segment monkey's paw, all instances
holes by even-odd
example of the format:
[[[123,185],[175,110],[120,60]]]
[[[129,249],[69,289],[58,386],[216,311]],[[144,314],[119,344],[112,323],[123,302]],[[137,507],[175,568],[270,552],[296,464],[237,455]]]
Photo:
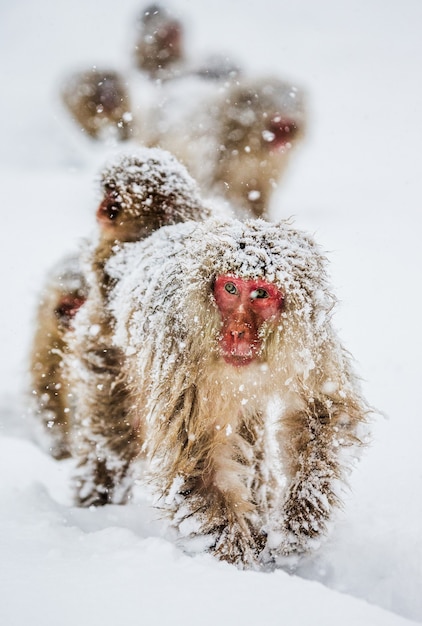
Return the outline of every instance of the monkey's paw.
[[[110,496],[108,488],[101,484],[97,484],[92,480],[86,480],[78,477],[74,482],[74,496],[75,504],[80,507],[101,506],[110,503]]]
[[[53,458],[57,460],[63,460],[71,457],[71,452],[68,437],[66,433],[58,433],[56,428],[56,432],[49,438],[47,445],[43,442],[44,446]]]
[[[298,564],[308,555],[318,550],[321,544],[321,538],[317,537],[311,538],[306,534],[299,535],[287,532],[284,529],[280,530],[269,531],[266,545],[260,556],[260,565],[272,570],[276,566],[290,571],[294,571]]]
[[[124,504],[128,499],[132,485],[132,476],[126,473],[126,468],[122,468],[120,472],[108,470],[104,462],[99,462],[94,465],[88,464],[79,468],[79,473],[74,479],[74,497],[76,505],[81,507],[100,506],[108,504]]]
[[[330,509],[328,505],[321,506],[321,501],[317,499],[300,499],[290,498],[285,505],[281,523],[268,530],[268,538],[266,547],[261,556],[261,562],[267,565],[273,565],[291,568],[295,567],[302,557],[319,549],[323,539],[326,535]]]
[[[220,560],[233,564],[242,569],[259,568],[259,556],[264,548],[266,541],[266,534],[260,530],[249,520],[241,519],[240,521],[236,519],[229,521],[221,516],[216,519],[208,516],[206,509],[202,508],[194,513],[188,513],[183,506],[173,518],[173,526],[177,528],[180,542],[188,552],[206,551]]]
[[[214,544],[209,548],[209,552],[220,560],[234,564],[241,569],[257,569],[259,566],[259,556],[265,545],[266,539],[266,535],[258,532],[252,528],[243,528],[237,524],[220,527],[211,534],[216,538]]]

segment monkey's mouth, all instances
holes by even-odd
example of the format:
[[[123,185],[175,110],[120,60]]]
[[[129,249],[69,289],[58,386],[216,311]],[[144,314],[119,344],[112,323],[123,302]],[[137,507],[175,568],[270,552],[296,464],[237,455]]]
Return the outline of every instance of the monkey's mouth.
[[[249,365],[254,360],[253,357],[242,357],[235,355],[223,355],[224,360],[226,363],[235,367],[243,367]]]
[[[221,356],[226,363],[235,367],[241,367],[246,366],[253,362],[256,358],[257,346],[248,346],[248,350],[244,351],[237,349],[227,350],[221,349]]]

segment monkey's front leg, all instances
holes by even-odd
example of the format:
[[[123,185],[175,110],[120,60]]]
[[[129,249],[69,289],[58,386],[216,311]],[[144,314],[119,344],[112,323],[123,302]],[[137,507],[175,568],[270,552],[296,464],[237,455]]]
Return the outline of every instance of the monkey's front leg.
[[[257,563],[259,554],[264,547],[266,538],[262,531],[262,522],[252,495],[253,473],[253,458],[250,458],[248,443],[239,435],[234,433],[227,436],[222,427],[214,439],[196,440],[185,449],[183,464],[179,464],[177,476],[173,484],[173,521],[182,535],[192,538],[205,537],[208,544],[208,550],[218,558],[242,567],[246,566],[250,567]]]
[[[182,536],[191,539],[203,537],[209,552],[219,559],[243,567],[253,567],[258,561],[258,557],[265,545],[266,537],[262,532],[252,507],[246,505],[242,499],[237,500],[233,495],[219,489],[214,485],[202,486],[198,489],[179,492],[179,505],[173,515],[173,521]]]
[[[297,555],[312,551],[319,546],[321,538],[327,533],[327,525],[335,508],[339,505],[336,489],[336,482],[342,473],[337,455],[338,449],[335,445],[334,429],[325,416],[303,413],[289,418],[289,425],[283,432],[284,445],[286,452],[285,456],[291,478],[284,498],[284,502],[278,512],[281,520],[275,523],[275,532],[270,533],[268,545],[271,557]]]
[[[101,505],[111,503],[120,503],[124,501],[130,488],[127,482],[129,466],[137,452],[137,437],[129,421],[127,413],[127,390],[121,377],[123,356],[117,349],[98,344],[94,349],[85,351],[79,363],[81,371],[79,382],[76,387],[77,404],[76,417],[77,423],[74,455],[78,460],[78,468],[75,480],[75,498],[79,506]]]

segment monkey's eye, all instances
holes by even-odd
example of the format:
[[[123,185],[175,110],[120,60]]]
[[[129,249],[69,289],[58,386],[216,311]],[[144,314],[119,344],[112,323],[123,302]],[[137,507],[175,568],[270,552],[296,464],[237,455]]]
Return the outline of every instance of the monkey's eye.
[[[107,204],[105,207],[105,211],[104,211],[108,219],[111,221],[115,220],[121,211],[122,209],[121,204],[117,202],[112,202],[114,203]]]
[[[231,282],[227,282],[224,286],[225,291],[232,295],[236,295],[238,293],[235,284]]]
[[[257,288],[259,289],[255,289],[251,294],[251,299],[262,299],[270,297],[269,296],[269,294],[265,289],[261,288]]]

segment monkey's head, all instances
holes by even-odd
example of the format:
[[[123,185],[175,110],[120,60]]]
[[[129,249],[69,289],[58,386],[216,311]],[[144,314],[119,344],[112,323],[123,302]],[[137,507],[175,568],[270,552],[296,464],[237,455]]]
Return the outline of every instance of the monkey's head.
[[[270,224],[261,220],[252,220],[245,223],[233,220],[223,222],[213,219],[201,223],[188,223],[162,229],[141,243],[127,245],[108,265],[108,270],[117,280],[112,304],[116,319],[116,342],[136,356],[139,365],[153,362],[158,370],[183,373],[184,368],[190,368],[189,375],[196,376],[214,364],[240,374],[271,362],[272,371],[295,369],[303,375],[317,366],[322,345],[328,341],[330,313],[334,301],[329,290],[324,258],[311,238],[286,223]]]
[[[144,148],[132,153],[119,155],[103,169],[100,179],[102,199],[96,213],[103,240],[124,242],[138,240],[147,236],[162,226],[190,220],[200,220],[208,216],[209,212],[202,203],[197,186],[184,167],[169,153],[160,149],[152,149]]]
[[[58,302],[54,310],[54,313],[60,326],[66,329],[71,327],[74,318],[77,312],[86,300],[86,296],[77,291],[77,292],[68,293],[63,295]]]
[[[84,132],[94,139],[106,139],[110,137],[120,140],[129,139],[132,133],[132,118],[128,93],[122,77],[116,72],[112,70],[100,70],[95,67],[88,71],[76,73],[69,78],[62,90],[62,99],[72,116]]]
[[[159,77],[162,72],[167,70],[183,59],[183,27],[180,21],[171,15],[168,10],[156,4],[152,4],[143,11],[139,21],[138,33],[138,37],[135,49],[136,61],[139,68],[154,77]]]
[[[46,286],[46,294],[49,301],[48,311],[53,314],[57,324],[60,329],[65,330],[71,327],[74,318],[77,312],[87,299],[88,292],[88,288],[80,263],[79,257],[73,255],[64,257],[61,261],[52,271],[49,276]]]
[[[243,150],[247,154],[265,151],[269,153],[283,152],[291,148],[293,144],[303,135],[305,124],[304,95],[296,86],[274,79],[261,80],[257,81],[241,81],[231,88],[226,98],[226,108],[224,112],[226,137],[222,137],[225,150]]]

